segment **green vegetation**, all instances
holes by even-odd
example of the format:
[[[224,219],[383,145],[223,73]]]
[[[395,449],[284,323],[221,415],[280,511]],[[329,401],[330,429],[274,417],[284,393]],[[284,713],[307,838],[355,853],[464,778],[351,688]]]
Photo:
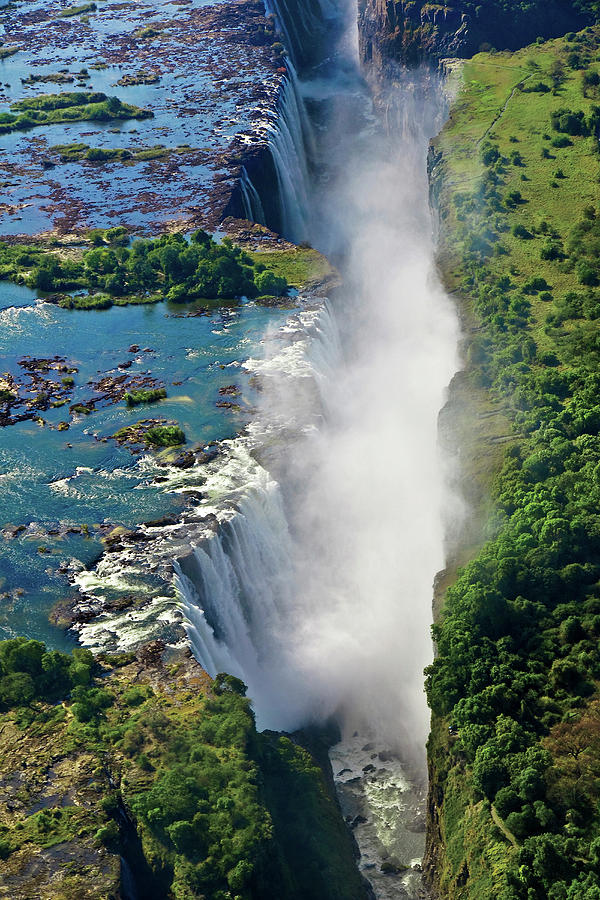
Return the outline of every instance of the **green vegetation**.
[[[600,109],[593,74],[600,44],[598,29],[590,30],[513,54],[479,55],[463,67],[464,82],[447,125],[435,143],[433,186],[442,217],[443,262],[448,286],[459,290],[473,326],[468,342],[468,377],[476,389],[488,391],[512,422],[514,431],[492,491],[496,509],[487,524],[485,544],[448,589],[434,633],[438,654],[427,674],[428,698],[434,714],[428,754],[433,765],[432,796],[439,796],[439,839],[444,849],[436,867],[441,891],[450,898],[513,900],[581,900],[600,896],[599,734],[600,534],[598,475],[600,468],[600,353],[598,349],[600,216],[598,205]],[[549,90],[530,89],[541,81]]]
[[[116,97],[108,97],[105,93],[81,91],[56,94],[41,95],[24,99],[11,104],[10,111],[0,112],[0,134],[51,124],[78,121],[105,121],[129,119],[142,119],[152,117],[153,113],[123,102]]]
[[[136,38],[143,40],[151,40],[161,35],[161,30],[155,28],[151,26],[147,26],[138,28],[134,33]]]
[[[47,651],[45,645],[41,642],[21,637],[0,642],[0,711],[23,706],[28,706],[37,701],[54,701],[78,686],[88,685],[93,671],[93,657],[89,650],[76,649],[72,656],[56,651]]]
[[[180,147],[173,150],[168,149],[163,145],[156,145],[152,147],[144,147],[128,149],[124,148],[105,149],[101,148],[94,148],[84,143],[73,143],[65,145],[54,145],[49,149],[58,155],[61,162],[65,163],[83,161],[102,163],[117,161],[126,164],[132,164],[142,161],[148,161],[163,158],[173,153],[180,153],[189,152],[191,148]]]
[[[114,303],[113,298],[105,294],[99,293],[95,294],[70,296],[61,297],[58,304],[61,308],[76,309],[109,309]]]
[[[152,304],[160,302],[164,299],[162,293],[146,294],[141,295],[135,294],[124,297],[112,297],[106,294],[100,293],[98,294],[77,295],[69,296],[70,295],[61,296],[58,300],[58,304],[61,308],[70,309],[80,309],[84,310],[95,309],[107,309],[115,305],[119,306],[130,305],[139,305]]]
[[[156,446],[165,447],[176,446],[185,443],[186,439],[184,433],[180,427],[172,425],[166,425],[152,427],[146,432],[144,437],[146,442]]]
[[[70,406],[70,412],[75,414],[84,415],[88,415],[91,413],[91,409],[87,406],[81,403],[77,403]]]
[[[131,425],[125,426],[119,430],[111,437],[120,443],[135,444],[148,444],[153,447],[173,447],[178,446],[186,442],[185,434],[179,426],[173,423],[166,423],[165,420],[143,419]],[[147,393],[141,391],[138,393]]]
[[[255,266],[263,266],[277,276],[285,279],[288,285],[297,289],[309,288],[335,277],[336,273],[327,259],[316,250],[306,247],[297,247],[288,250],[262,251],[248,254],[254,261]]]
[[[363,900],[365,892],[353,862],[351,840],[326,787],[324,777],[307,752],[287,739],[273,734],[258,734],[243,683],[230,675],[220,675],[213,681],[185,654],[163,666],[153,644],[136,657],[122,654],[96,664],[98,679],[90,681],[89,651],[74,651],[73,657],[60,653],[60,672],[85,666],[77,684],[63,681],[63,703],[57,706],[24,695],[0,713],[0,777],[10,786],[19,772],[19,803],[4,804],[0,814],[0,879],[10,873],[13,896],[20,896],[19,887],[46,900],[59,897],[99,898],[118,894],[119,855],[133,852],[140,896],[191,900],[209,897],[218,900],[252,900],[275,894],[282,900]],[[38,655],[26,650],[33,642],[22,640],[0,643],[0,660],[11,659],[11,674],[29,672],[51,655],[41,644]],[[131,819],[133,832],[123,833],[125,814]],[[55,853],[45,858],[44,850],[53,847]]]
[[[98,8],[94,2],[90,2],[88,3],[84,3],[80,5],[66,8],[57,14],[59,18],[66,18],[84,14],[91,12],[95,12]]]
[[[141,389],[128,392],[124,395],[124,399],[127,406],[132,407],[145,403],[153,403],[165,398],[167,395],[166,389],[162,388],[155,388],[157,389],[143,390]]]
[[[63,257],[39,247],[0,245],[0,277],[24,282],[31,287],[47,293],[86,288],[91,293],[60,297],[58,303],[65,308],[90,309],[105,309],[114,304],[155,302],[164,298],[177,304],[198,299],[216,300],[270,293],[284,294],[287,290],[287,280],[225,238],[219,245],[204,231],[196,231],[188,242],[182,234],[167,234],[155,239],[137,239],[130,246],[127,228],[120,226],[106,230],[94,229],[88,236],[94,248],[83,252],[81,259]]]

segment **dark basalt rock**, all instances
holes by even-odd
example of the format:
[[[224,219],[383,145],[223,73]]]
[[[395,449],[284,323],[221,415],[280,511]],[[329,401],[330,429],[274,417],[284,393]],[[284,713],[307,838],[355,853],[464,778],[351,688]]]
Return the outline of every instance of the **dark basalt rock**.
[[[570,30],[576,31],[588,24],[586,17],[567,4],[552,0],[541,7],[534,4],[528,9],[516,6],[507,10],[500,5],[487,4],[479,15],[474,15],[473,7],[460,0],[448,5],[433,5],[423,0],[367,0],[359,14],[359,43],[361,59],[366,66],[376,72],[382,70],[390,60],[410,66],[417,65],[426,60],[436,60],[452,57],[467,58],[478,52],[484,44],[500,50],[515,50],[532,42],[539,36],[546,38],[556,37]]]
[[[179,522],[178,516],[174,515],[165,515],[163,517],[148,521],[143,524],[147,527],[154,528],[158,528],[166,526],[175,525]]]
[[[176,458],[171,464],[173,466],[180,469],[188,469],[193,467],[196,462],[196,458],[193,452],[187,451]]]

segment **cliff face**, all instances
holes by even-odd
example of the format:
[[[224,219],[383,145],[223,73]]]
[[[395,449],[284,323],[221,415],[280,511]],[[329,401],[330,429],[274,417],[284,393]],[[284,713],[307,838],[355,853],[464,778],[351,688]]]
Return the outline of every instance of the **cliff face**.
[[[412,66],[423,62],[450,57],[468,58],[480,50],[490,48],[514,50],[533,42],[539,37],[551,38],[582,27],[590,21],[589,17],[577,11],[569,4],[556,2],[536,3],[527,6],[517,3],[510,9],[496,2],[475,3],[470,0],[457,0],[451,5],[432,3],[427,0],[362,0],[359,7],[359,33],[361,59],[366,67],[379,69],[389,60]]]
[[[468,55],[476,51],[478,35],[468,17],[460,8],[428,4],[417,0],[366,0],[359,8],[359,35],[361,59],[367,67],[381,68],[389,59],[415,65],[425,58],[437,58]]]

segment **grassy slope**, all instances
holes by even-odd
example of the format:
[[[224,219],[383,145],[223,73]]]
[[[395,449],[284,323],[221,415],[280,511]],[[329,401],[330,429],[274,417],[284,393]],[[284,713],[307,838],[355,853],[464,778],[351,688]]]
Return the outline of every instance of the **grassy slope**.
[[[569,65],[569,55],[576,51],[587,58],[587,71],[598,69],[598,35],[592,30],[573,41],[558,39],[514,53],[479,54],[464,65],[462,87],[452,107],[450,120],[434,143],[433,193],[437,195],[441,218],[441,263],[447,287],[459,292],[465,318],[468,366],[461,392],[478,411],[466,426],[471,445],[464,461],[467,469],[477,464],[476,480],[484,490],[502,464],[502,442],[496,444],[492,453],[481,417],[489,403],[500,404],[504,421],[516,418],[509,397],[499,389],[489,391],[489,363],[481,349],[482,335],[490,335],[476,297],[477,282],[466,259],[475,255],[490,283],[508,278],[508,297],[521,296],[522,288],[531,277],[544,277],[551,297],[540,298],[541,290],[525,295],[530,304],[529,315],[520,332],[523,343],[532,337],[538,347],[531,368],[539,368],[544,353],[556,353],[559,373],[565,369],[558,331],[547,326],[547,316],[557,313],[567,291],[583,291],[573,262],[540,259],[540,249],[553,231],[553,240],[564,246],[574,225],[581,220],[583,208],[600,200],[598,158],[593,137],[573,136],[569,147],[552,147],[551,111],[561,107],[588,112],[600,101],[597,89],[583,96],[581,71]],[[507,828],[499,828],[489,801],[473,788],[469,761],[447,729],[449,719],[434,715],[429,750],[432,777],[429,864],[444,897],[482,899],[500,897],[507,886],[507,873],[514,869],[518,851]],[[488,141],[498,148],[501,162],[496,166],[501,209],[493,209],[482,197],[482,178],[488,169],[482,160],[482,148]],[[510,191],[520,191],[523,200],[510,209],[503,201]],[[489,231],[489,244],[481,254],[471,253],[478,239]],[[515,225],[523,225],[533,236],[526,241],[512,234]],[[541,93],[526,90],[540,81],[556,89]],[[564,72],[557,85],[552,76],[560,62]],[[522,156],[522,166],[510,162],[514,150]],[[574,326],[568,319],[562,325],[563,333]],[[537,228],[544,219],[549,224],[542,234]],[[473,547],[477,541],[470,535],[466,544]],[[556,178],[556,170],[561,169],[565,178]],[[583,889],[573,897],[586,897]]]
[[[314,249],[297,247],[292,249],[263,251],[250,253],[254,260],[263,264],[278,276],[285,277],[289,285],[299,290],[312,288],[326,281],[336,280],[337,274],[335,270],[324,256]]]
[[[508,158],[516,149],[524,159],[524,166],[507,165],[503,177],[503,195],[518,189],[525,201],[503,214],[507,227],[522,224],[529,229],[544,219],[564,237],[580,218],[582,209],[588,204],[598,202],[598,158],[591,138],[573,137],[571,147],[554,148],[550,140],[558,135],[550,126],[550,112],[561,107],[589,112],[592,106],[600,102],[598,94],[583,97],[580,71],[565,66],[565,77],[556,92],[541,93],[519,90],[541,81],[550,86],[553,80],[546,74],[556,60],[562,60],[574,45],[559,39],[513,53],[479,54],[465,64],[463,71],[463,90],[452,108],[451,119],[436,141],[436,148],[443,153],[445,162],[445,183],[452,193],[451,204],[458,193],[472,194],[485,170],[480,157],[481,144],[486,139],[498,145],[501,155]],[[508,275],[518,287],[533,275],[545,276],[555,295],[581,288],[574,272],[561,271],[554,261],[540,259],[540,247],[546,238],[541,233],[532,240],[523,240],[506,231],[501,239],[509,255],[487,257],[486,265],[493,276]],[[542,347],[550,344],[543,327],[548,305],[535,297],[532,301],[535,323],[531,332]],[[456,232],[456,207],[449,207],[448,234]],[[449,271],[450,277],[459,280],[464,273],[456,256],[456,266]],[[561,168],[566,178],[556,179],[555,172]],[[552,158],[541,158],[545,147]],[[475,215],[468,225],[473,226],[477,219]]]

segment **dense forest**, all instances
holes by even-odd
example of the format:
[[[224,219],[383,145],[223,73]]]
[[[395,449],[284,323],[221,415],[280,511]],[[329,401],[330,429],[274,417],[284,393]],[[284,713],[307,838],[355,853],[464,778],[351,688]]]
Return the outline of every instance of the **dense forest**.
[[[494,507],[485,527],[485,542],[447,590],[442,614],[433,629],[438,655],[427,673],[427,692],[434,716],[429,750],[433,773],[431,794],[444,854],[435,875],[446,896],[509,900],[590,900],[600,897],[600,721],[598,640],[600,636],[600,353],[600,217],[598,132],[600,125],[599,29],[592,28],[512,54],[480,54],[464,66],[462,87],[448,123],[432,150],[432,187],[441,214],[442,256],[446,282],[464,298],[468,390],[500,402],[513,427],[491,488]]]

